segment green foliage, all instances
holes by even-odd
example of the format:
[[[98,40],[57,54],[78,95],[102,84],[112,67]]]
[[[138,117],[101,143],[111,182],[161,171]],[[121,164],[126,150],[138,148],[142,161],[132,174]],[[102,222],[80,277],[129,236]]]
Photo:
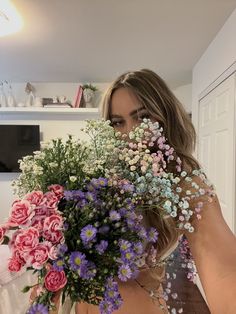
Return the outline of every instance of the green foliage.
[[[95,92],[96,91],[98,90],[96,86],[95,86],[90,83],[88,84],[86,84],[82,85],[82,89],[85,90],[86,89],[90,89]]]

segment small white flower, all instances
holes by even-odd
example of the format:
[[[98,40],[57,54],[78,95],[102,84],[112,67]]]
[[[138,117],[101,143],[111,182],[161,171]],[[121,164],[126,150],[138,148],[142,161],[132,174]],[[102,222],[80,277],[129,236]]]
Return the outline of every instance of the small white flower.
[[[70,176],[69,179],[71,182],[76,182],[77,181],[77,177],[75,176]]]

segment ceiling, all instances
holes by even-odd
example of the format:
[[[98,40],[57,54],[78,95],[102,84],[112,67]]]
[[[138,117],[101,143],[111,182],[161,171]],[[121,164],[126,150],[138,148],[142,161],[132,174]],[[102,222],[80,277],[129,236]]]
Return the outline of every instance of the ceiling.
[[[6,37],[0,38],[0,81],[5,79],[15,82],[37,81],[50,82],[109,82],[125,71],[143,68],[150,68],[157,72],[174,88],[191,82],[191,70],[230,15],[236,7],[236,0],[76,0],[14,0],[13,2],[25,21],[24,29],[19,33]]]

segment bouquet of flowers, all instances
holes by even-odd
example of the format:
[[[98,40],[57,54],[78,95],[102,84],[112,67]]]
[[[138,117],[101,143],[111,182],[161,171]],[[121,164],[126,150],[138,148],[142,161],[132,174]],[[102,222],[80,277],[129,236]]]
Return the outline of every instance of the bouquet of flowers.
[[[115,131],[110,125],[109,121],[88,121],[85,131],[90,140],[83,142],[75,140],[71,135],[65,143],[61,139],[53,140],[32,156],[26,156],[19,162],[23,174],[12,184],[20,198],[13,203],[9,219],[0,228],[0,243],[9,244],[12,254],[8,267],[10,271],[19,271],[23,266],[38,273],[38,283],[37,296],[27,313],[46,313],[54,308],[53,297],[60,290],[63,302],[67,296],[74,302],[86,302],[99,306],[101,313],[111,313],[119,308],[122,302],[118,287],[118,280],[124,281],[137,278],[140,268],[148,263],[148,249],[152,252],[158,239],[158,229],[145,227],[143,213],[148,210],[156,210],[160,216],[172,216],[176,221],[177,228],[194,232],[190,217],[196,215],[199,220],[202,202],[195,202],[194,208],[190,208],[190,201],[205,194],[210,200],[212,189],[201,169],[188,173],[181,170],[181,160],[167,142],[159,124],[144,120],[142,124],[129,134],[129,139]],[[208,188],[203,189],[195,182],[194,177],[199,177]],[[27,291],[32,287],[26,287],[23,291]]]

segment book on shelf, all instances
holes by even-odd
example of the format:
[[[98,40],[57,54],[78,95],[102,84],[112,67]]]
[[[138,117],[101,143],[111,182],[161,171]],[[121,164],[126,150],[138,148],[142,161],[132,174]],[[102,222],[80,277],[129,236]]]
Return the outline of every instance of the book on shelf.
[[[43,106],[45,108],[72,108],[72,105],[68,103],[48,103]]]
[[[79,85],[77,91],[77,92],[73,106],[75,108],[83,107],[80,105],[82,105],[83,91],[83,89],[81,85]]]

